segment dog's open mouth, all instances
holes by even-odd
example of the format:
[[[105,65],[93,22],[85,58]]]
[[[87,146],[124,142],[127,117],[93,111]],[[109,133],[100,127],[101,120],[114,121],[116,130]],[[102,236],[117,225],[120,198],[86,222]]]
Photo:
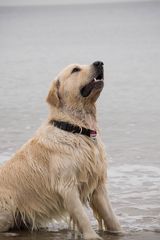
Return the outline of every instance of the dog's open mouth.
[[[91,93],[93,89],[97,89],[97,90],[101,91],[104,85],[104,75],[102,70],[100,73],[96,74],[97,75],[93,77],[93,78],[89,83],[82,87],[80,91],[82,96],[84,97],[88,97]]]

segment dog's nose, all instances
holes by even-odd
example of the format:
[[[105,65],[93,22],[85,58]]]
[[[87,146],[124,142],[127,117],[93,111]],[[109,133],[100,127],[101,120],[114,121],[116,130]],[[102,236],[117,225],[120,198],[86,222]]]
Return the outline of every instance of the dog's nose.
[[[96,61],[92,64],[96,67],[101,67],[105,64],[101,61]]]

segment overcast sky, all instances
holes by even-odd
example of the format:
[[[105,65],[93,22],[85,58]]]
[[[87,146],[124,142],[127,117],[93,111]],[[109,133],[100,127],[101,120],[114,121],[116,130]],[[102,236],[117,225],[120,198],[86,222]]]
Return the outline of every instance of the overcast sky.
[[[75,3],[73,4],[86,3],[91,3],[108,2],[125,2],[123,1],[131,2],[135,1],[133,2],[141,1],[139,0],[0,0],[0,6],[4,6],[17,5],[44,5],[61,4],[70,4]],[[140,0],[142,1],[155,1],[155,0]],[[158,1],[160,0],[157,0]]]

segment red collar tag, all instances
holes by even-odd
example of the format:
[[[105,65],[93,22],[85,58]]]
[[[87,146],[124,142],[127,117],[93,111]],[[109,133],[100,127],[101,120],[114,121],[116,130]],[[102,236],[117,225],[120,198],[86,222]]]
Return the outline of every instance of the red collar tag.
[[[95,140],[97,135],[97,132],[95,130],[91,130],[90,135],[91,138]]]

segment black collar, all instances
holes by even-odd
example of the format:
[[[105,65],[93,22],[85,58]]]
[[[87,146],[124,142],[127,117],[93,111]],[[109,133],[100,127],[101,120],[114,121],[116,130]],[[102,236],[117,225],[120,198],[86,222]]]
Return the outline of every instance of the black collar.
[[[56,127],[61,129],[65,131],[71,132],[75,134],[76,133],[84,135],[89,137],[93,139],[95,139],[97,135],[97,134],[96,130],[93,130],[82,127],[77,126],[79,125],[74,125],[63,121],[51,120],[50,123],[52,124]]]

